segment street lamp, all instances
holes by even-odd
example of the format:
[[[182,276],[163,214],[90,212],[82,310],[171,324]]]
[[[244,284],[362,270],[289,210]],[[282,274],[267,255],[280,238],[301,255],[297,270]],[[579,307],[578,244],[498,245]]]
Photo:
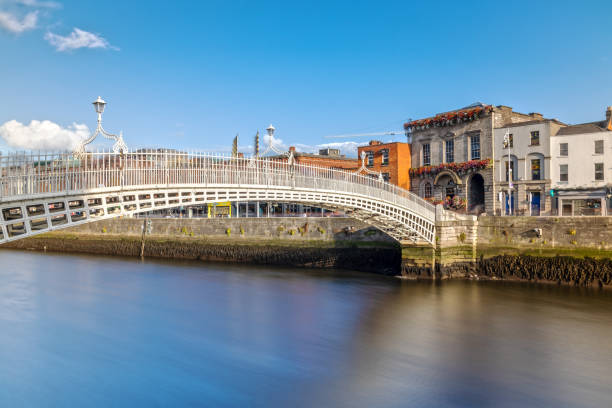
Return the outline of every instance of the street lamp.
[[[96,112],[101,116],[105,108],[106,103],[99,95],[98,98],[92,103],[94,106]]]
[[[270,144],[272,143],[271,141],[274,135],[275,129],[273,125],[271,123],[268,128],[266,130],[270,139]]]
[[[102,126],[102,114],[105,109],[106,103],[99,95],[98,98],[92,103],[97,114],[98,114],[97,127],[94,133],[88,138],[82,141],[74,152],[75,156],[80,156],[84,154],[86,146],[92,142],[100,132],[106,139],[114,140],[113,151],[116,154],[123,154],[128,152],[128,148],[123,139],[122,132],[118,135],[119,136],[106,132]]]
[[[511,156],[511,147],[512,149],[511,137],[508,129],[507,128],[504,138],[504,146],[508,151],[508,198],[507,196],[508,203],[509,215],[512,215],[513,211],[512,204],[512,195],[513,185],[512,181],[513,179],[512,175]]]
[[[365,150],[362,150],[360,157],[361,157],[361,166],[353,173],[358,174],[362,174],[360,173],[364,172],[368,174],[376,175],[378,177],[378,181],[382,182],[384,179],[382,173],[383,172],[378,172],[368,169],[365,163],[365,162],[367,155]],[[372,154],[371,152],[368,154]]]
[[[263,157],[271,151],[277,154],[287,156],[290,162],[293,160],[293,152],[289,151],[287,152],[283,151],[275,146],[274,145],[274,138],[275,128],[271,123],[267,129],[266,127],[267,135],[267,141],[265,137],[264,140],[269,145],[261,156]]]

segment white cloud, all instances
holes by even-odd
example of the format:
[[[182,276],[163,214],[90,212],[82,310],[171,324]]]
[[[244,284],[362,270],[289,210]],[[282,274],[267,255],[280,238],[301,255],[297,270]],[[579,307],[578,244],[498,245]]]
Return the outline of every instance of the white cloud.
[[[282,139],[276,138],[278,137],[267,135],[269,134],[264,134],[262,140],[263,138],[263,144],[260,144],[260,150],[263,151],[269,146],[271,140],[274,147],[280,150],[286,150],[288,149],[286,145],[284,144]]]
[[[16,0],[16,3],[31,7],[46,8],[60,8],[61,4],[57,2],[53,1],[49,1],[29,0]]]
[[[0,11],[0,27],[13,33],[19,34],[25,31],[30,30],[36,28],[37,23],[38,19],[38,11],[31,12],[26,14],[22,20],[21,20],[15,15],[8,12]]]
[[[67,36],[63,36],[49,32],[46,33],[44,37],[51,45],[55,47],[57,51],[69,51],[81,48],[97,48],[118,50],[118,48],[111,46],[107,40],[96,34],[82,30],[78,28],[74,28],[72,32]]]
[[[5,123],[0,126],[0,137],[11,147],[32,150],[71,150],[77,147],[78,143],[90,135],[87,125],[74,123],[72,125],[65,128],[53,122],[46,120],[40,121],[36,120],[32,120],[28,126],[15,120],[12,120]]]

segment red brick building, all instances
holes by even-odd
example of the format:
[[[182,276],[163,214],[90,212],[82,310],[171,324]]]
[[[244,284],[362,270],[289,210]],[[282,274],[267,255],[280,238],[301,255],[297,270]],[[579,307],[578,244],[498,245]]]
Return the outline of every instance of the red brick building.
[[[312,165],[336,169],[351,170],[356,171],[360,166],[360,161],[355,158],[348,158],[343,155],[341,155],[339,149],[320,149],[319,154],[305,153],[296,151],[295,147],[291,146],[288,150],[293,151],[295,162],[299,164]],[[286,157],[278,157],[282,158],[286,160]]]

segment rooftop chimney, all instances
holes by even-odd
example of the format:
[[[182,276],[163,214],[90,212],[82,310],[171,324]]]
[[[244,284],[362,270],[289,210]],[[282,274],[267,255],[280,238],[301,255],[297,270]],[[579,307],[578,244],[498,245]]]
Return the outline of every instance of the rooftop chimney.
[[[608,106],[606,112],[606,125],[607,129],[612,131],[612,106]]]
[[[529,117],[530,116],[537,120],[543,119],[543,117],[541,113],[534,112],[530,112],[532,113],[529,113]]]
[[[369,143],[370,146],[373,146],[383,144],[379,141],[375,140],[371,140]]]
[[[289,149],[290,152],[294,152],[295,154],[296,150],[295,146],[290,146]]]

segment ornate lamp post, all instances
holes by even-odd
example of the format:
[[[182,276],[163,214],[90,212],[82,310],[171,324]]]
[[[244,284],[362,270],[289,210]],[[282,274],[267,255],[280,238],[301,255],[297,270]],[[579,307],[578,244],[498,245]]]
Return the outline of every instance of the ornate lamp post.
[[[507,195],[509,215],[513,214],[512,196],[513,186],[513,173],[511,163],[511,140],[509,130],[507,130],[504,136],[504,147],[508,149],[508,197]]]
[[[367,168],[365,162],[366,156],[366,152],[362,150],[361,155],[361,166],[357,171],[356,169],[355,174],[361,174],[359,173],[364,172],[367,174],[377,175],[380,182],[384,181],[383,177],[382,172],[379,172],[373,171]]]
[[[260,155],[263,157],[271,151],[279,155],[283,155],[288,157],[288,162],[291,166],[294,162],[294,156],[293,151],[284,152],[273,145],[275,128],[271,123],[268,128],[266,128],[268,138],[267,142],[268,146],[265,151]]]
[[[100,133],[106,138],[115,141],[113,148],[113,152],[117,154],[123,154],[128,152],[128,148],[123,139],[121,131],[118,136],[107,132],[102,126],[102,114],[104,111],[106,103],[99,95],[98,98],[92,103],[97,114],[98,114],[97,127],[92,136],[82,141],[75,151],[75,155],[79,156],[85,153],[86,146],[92,142]]]

